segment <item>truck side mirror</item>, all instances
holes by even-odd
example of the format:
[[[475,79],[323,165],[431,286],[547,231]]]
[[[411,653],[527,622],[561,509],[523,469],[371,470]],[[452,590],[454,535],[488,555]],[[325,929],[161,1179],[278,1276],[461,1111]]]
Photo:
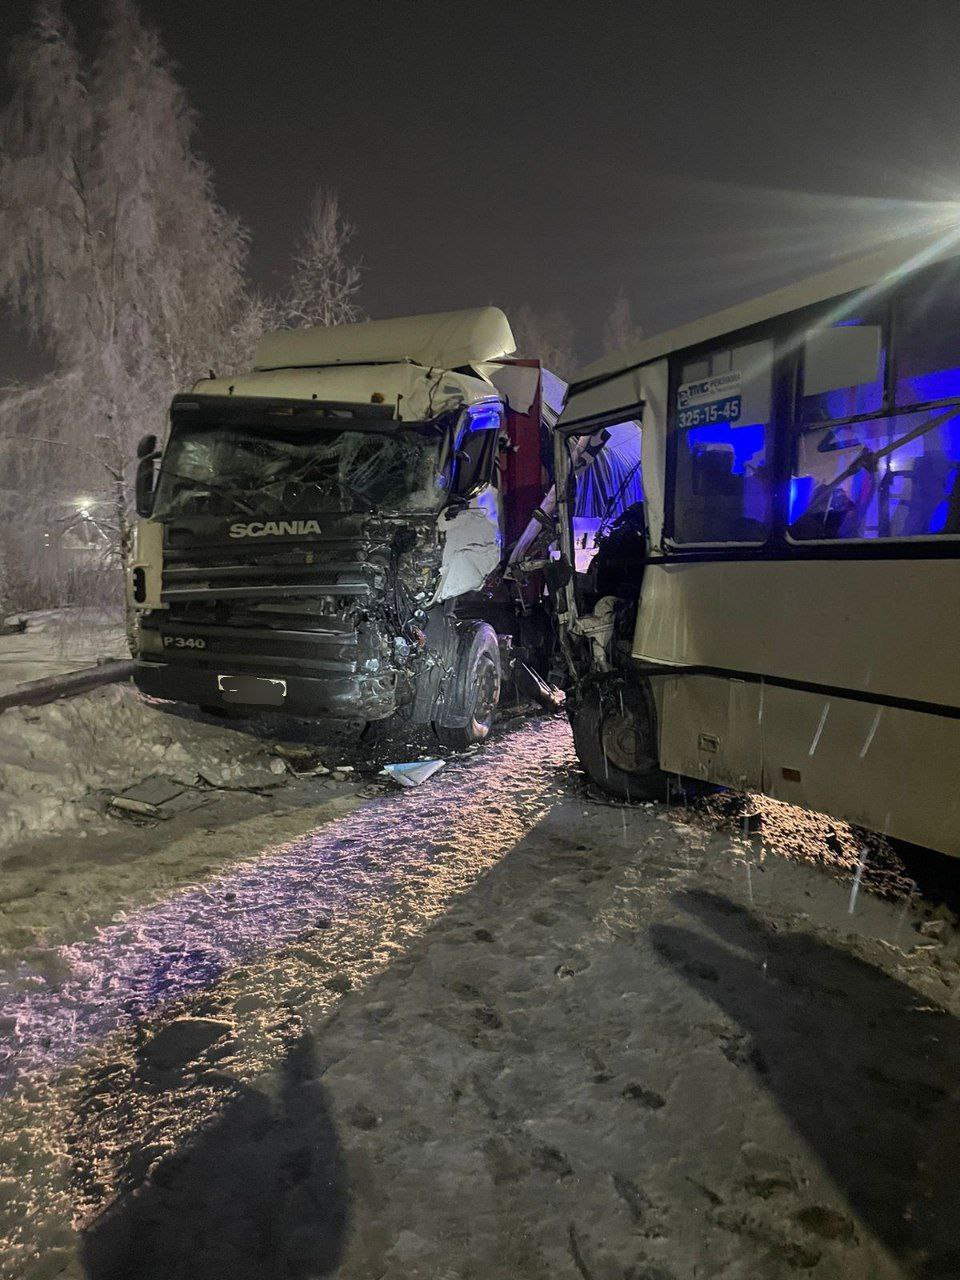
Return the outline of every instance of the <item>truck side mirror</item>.
[[[151,516],[153,505],[155,482],[155,461],[158,456],[156,435],[150,434],[143,437],[136,448],[138,461],[135,485],[135,504],[138,515],[145,518]]]

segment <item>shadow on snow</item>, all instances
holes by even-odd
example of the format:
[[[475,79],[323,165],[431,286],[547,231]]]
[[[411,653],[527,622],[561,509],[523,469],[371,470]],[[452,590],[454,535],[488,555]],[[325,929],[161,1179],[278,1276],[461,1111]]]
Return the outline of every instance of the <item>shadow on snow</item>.
[[[82,1257],[88,1280],[251,1280],[287,1280],[330,1275],[341,1261],[348,1219],[348,1202],[344,1162],[323,1089],[316,1077],[313,1043],[303,1034],[292,1046],[280,1067],[280,1089],[276,1102],[255,1088],[237,1085],[214,1117],[179,1149],[155,1165],[145,1178],[143,1152],[138,1145],[129,1151],[119,1181],[127,1189],[84,1231]]]
[[[653,942],[662,957],[751,1036],[751,1062],[799,1134],[814,1151],[856,1213],[886,1247],[926,1280],[960,1276],[957,1224],[960,1220],[960,1129],[955,1121],[960,1071],[960,1026],[947,1012],[928,1005],[917,992],[857,957],[806,934],[782,932],[724,897],[696,891],[678,895],[678,901],[715,935],[668,925],[652,926]]]

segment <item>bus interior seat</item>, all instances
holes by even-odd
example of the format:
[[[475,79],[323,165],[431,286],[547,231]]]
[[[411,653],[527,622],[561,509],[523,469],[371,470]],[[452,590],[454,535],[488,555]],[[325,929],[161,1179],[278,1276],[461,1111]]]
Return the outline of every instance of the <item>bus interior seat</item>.
[[[678,534],[682,542],[719,542],[739,540],[735,532],[736,525],[743,520],[744,506],[744,476],[734,471],[735,457],[732,448],[695,448],[690,456],[691,482],[683,509],[678,511]]]

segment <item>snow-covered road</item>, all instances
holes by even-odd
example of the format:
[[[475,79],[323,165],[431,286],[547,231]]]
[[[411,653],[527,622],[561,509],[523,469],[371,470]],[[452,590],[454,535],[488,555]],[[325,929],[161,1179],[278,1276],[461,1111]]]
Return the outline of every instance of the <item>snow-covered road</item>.
[[[0,1272],[14,1280],[172,1280],[176,1278],[394,1280],[772,1280],[956,1280],[960,1145],[960,945],[950,912],[906,895],[896,867],[869,867],[852,895],[859,849],[851,834],[824,819],[768,806],[761,835],[748,837],[710,806],[614,808],[585,793],[562,719],[517,724],[471,760],[453,761],[420,790],[376,795],[291,839],[296,813],[260,810],[254,827],[235,822],[234,859],[205,872],[195,844],[173,857],[160,835],[130,830],[130,865],[142,878],[167,859],[178,879],[153,878],[139,906],[116,911],[116,848],[104,859],[100,924],[89,914],[90,868],[73,934],[68,874],[52,883],[65,900],[55,945],[10,950],[2,973],[6,1087],[0,1104]]]

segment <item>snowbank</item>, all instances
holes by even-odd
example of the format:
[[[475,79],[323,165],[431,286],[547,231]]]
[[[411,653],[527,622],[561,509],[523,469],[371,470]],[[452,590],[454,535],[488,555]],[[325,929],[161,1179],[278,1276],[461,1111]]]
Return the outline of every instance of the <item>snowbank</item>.
[[[114,685],[75,698],[43,706],[14,708],[0,715],[0,843],[9,844],[37,835],[76,831],[79,835],[104,824],[105,791],[111,794],[151,774],[160,773],[193,784],[199,772],[218,785],[275,781],[264,744],[239,732],[176,715],[141,698],[132,687]]]

